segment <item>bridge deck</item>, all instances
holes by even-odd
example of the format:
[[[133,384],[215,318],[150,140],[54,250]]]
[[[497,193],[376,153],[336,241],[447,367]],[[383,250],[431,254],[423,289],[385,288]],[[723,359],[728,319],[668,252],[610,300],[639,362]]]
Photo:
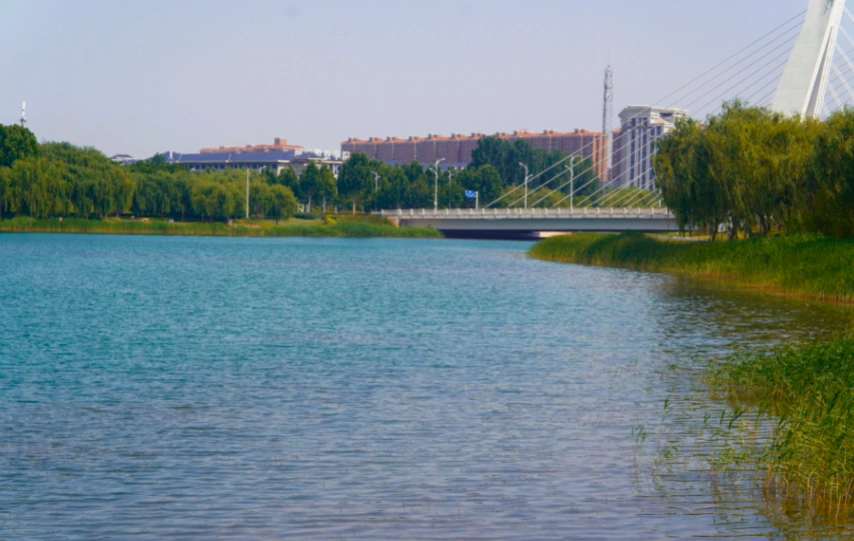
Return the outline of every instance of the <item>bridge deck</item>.
[[[539,238],[543,233],[584,231],[613,232],[628,231],[665,232],[678,230],[675,218],[667,209],[651,208],[639,209],[581,208],[575,209],[443,209],[436,210],[420,209],[382,211],[377,213],[396,222],[402,226],[412,226],[433,227],[450,237],[495,238]]]

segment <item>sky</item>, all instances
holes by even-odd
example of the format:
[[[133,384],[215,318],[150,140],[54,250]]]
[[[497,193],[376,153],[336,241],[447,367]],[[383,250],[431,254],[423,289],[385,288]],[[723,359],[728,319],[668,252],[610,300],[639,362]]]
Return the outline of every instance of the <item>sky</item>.
[[[651,104],[806,8],[806,0],[331,0],[292,2],[288,0],[0,0],[0,124],[18,122],[22,100],[27,102],[28,125],[40,140],[68,141],[78,146],[94,146],[108,155],[125,153],[141,159],[162,151],[195,152],[202,147],[271,144],[275,136],[309,148],[337,150],[346,138],[426,136],[436,134],[588,129],[602,130],[603,72],[609,62],[615,71],[614,114],[629,104]]]

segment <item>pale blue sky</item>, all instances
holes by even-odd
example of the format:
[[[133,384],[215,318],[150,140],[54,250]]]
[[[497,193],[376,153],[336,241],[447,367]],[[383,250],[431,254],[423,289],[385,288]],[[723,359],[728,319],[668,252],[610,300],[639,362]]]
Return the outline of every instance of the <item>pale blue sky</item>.
[[[346,137],[393,136],[552,129],[601,128],[602,74],[609,57],[615,71],[615,113],[628,103],[652,103],[712,65],[805,9],[807,0],[434,0],[430,1],[384,0],[245,1],[0,0],[0,123],[17,122],[21,101],[27,100],[30,126],[39,138],[95,146],[109,155],[124,152],[143,158],[162,150],[193,152],[204,146],[268,143],[277,135],[308,147],[337,149]]]

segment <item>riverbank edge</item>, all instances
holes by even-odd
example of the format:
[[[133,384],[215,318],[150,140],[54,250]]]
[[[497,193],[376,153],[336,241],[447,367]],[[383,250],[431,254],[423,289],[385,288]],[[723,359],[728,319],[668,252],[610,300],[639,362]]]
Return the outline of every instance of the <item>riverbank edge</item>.
[[[411,227],[397,227],[387,224],[352,221],[322,224],[252,225],[215,223],[117,220],[52,219],[42,220],[14,218],[0,221],[0,233],[45,233],[186,236],[257,237],[335,237],[358,238],[443,238],[442,234],[433,228]]]
[[[771,414],[775,426],[771,439],[758,447],[747,446],[762,493],[771,500],[786,501],[788,506],[802,506],[819,515],[839,517],[840,509],[849,517],[854,511],[854,447],[854,432],[849,431],[854,415],[854,335],[850,331],[828,340],[784,344],[767,351],[740,352],[720,361],[712,360],[701,378],[712,395],[725,398],[734,407],[733,422],[749,408],[760,417]],[[850,304],[854,301],[854,242],[816,236],[792,236],[721,242],[690,242],[663,239],[636,233],[612,234],[584,234],[551,237],[530,248],[529,255],[539,260],[640,270],[724,281],[741,287],[758,288],[777,294]]]
[[[678,239],[659,238],[639,233],[607,234],[590,233],[579,233],[544,239],[533,246],[528,253],[530,257],[545,261],[630,269],[727,282],[742,288],[762,290],[774,294],[844,304],[854,304],[854,242],[819,236],[784,236],[735,241],[710,242],[706,241],[688,242]]]

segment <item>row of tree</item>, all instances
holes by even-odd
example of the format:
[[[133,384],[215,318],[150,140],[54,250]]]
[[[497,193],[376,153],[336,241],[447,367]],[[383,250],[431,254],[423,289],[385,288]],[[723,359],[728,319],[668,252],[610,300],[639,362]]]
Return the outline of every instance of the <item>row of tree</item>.
[[[782,115],[765,108],[750,107],[738,100],[725,105],[720,114],[709,117],[705,123],[689,119],[680,122],[675,130],[659,143],[659,151],[654,160],[657,178],[666,205],[674,212],[681,228],[703,228],[713,236],[723,229],[733,238],[742,235],[767,234],[774,230],[812,232],[841,237],[854,237],[854,110],[846,109],[833,114],[825,122]]]
[[[498,200],[495,206],[504,207],[594,204],[589,198],[599,187],[591,161],[536,149],[522,139],[511,143],[496,137],[486,137],[474,151],[472,164],[460,171],[428,169],[418,163],[386,164],[355,153],[343,164],[337,180],[330,169],[310,163],[298,175],[293,169],[250,171],[250,214],[254,217],[280,219],[293,215],[301,202],[304,211],[326,210],[340,206],[354,211],[401,208],[429,208],[436,204],[443,208],[473,207],[479,202],[465,194],[477,193],[480,205]],[[0,126],[0,214],[32,216],[42,218],[57,216],[105,217],[126,214],[192,220],[224,220],[245,215],[246,173],[242,170],[214,170],[196,174],[181,166],[168,164],[162,156],[128,166],[118,165],[93,148],[80,148],[67,143],[38,143],[33,133],[19,126]],[[531,178],[526,201],[522,185],[525,179],[522,164],[527,165]],[[573,186],[574,200],[568,196]]]
[[[132,213],[141,216],[154,216],[205,220],[226,219],[242,215],[246,202],[244,173],[235,169],[194,174],[185,168],[166,164],[162,157],[129,167],[118,166],[95,149],[76,147],[67,143],[37,143],[31,133],[16,126],[0,128],[0,142],[5,162],[0,168],[0,215],[20,215],[44,218],[60,216],[103,217]],[[282,185],[268,183],[264,176],[255,173],[251,175],[250,210],[254,216],[281,219],[293,215],[297,208],[297,202],[292,190]],[[17,142],[23,141],[27,144],[2,145],[3,138],[11,132]]]

